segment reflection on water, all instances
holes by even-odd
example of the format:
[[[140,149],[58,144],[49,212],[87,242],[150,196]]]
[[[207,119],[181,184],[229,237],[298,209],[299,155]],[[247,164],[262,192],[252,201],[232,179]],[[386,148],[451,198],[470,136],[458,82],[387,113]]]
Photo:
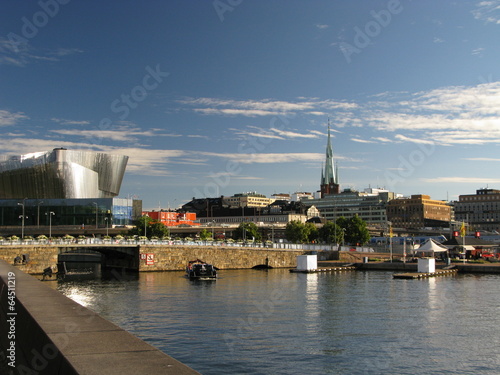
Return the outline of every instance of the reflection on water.
[[[500,340],[498,309],[500,298],[497,292],[499,277],[490,275],[478,276],[467,275],[416,280],[394,280],[390,272],[357,272],[301,274],[276,269],[267,271],[245,270],[220,272],[220,279],[215,282],[194,282],[185,278],[183,272],[144,273],[132,278],[123,276],[100,281],[58,283],[58,290],[204,374],[420,374],[437,373],[460,374],[497,374],[499,362],[496,350]]]

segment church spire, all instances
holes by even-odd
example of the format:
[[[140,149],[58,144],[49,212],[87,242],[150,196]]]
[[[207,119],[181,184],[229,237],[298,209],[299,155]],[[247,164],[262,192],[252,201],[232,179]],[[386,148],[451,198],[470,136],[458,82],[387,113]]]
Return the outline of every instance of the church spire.
[[[331,141],[330,121],[328,117],[328,131],[326,153],[326,158],[324,166],[324,170],[322,167],[321,186],[321,196],[323,197],[327,194],[338,194],[339,192],[338,175],[336,169],[337,166],[334,164],[333,153],[333,149]]]

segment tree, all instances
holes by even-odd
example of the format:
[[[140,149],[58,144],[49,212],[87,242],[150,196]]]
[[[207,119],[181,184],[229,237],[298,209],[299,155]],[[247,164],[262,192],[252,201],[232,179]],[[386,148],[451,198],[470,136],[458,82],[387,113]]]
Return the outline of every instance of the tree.
[[[324,226],[319,229],[319,239],[324,242],[329,243],[340,243],[342,239],[342,228],[338,226],[335,222],[329,221],[323,225]]]
[[[261,235],[256,224],[252,222],[242,222],[234,232],[233,236],[237,239],[245,239],[249,241],[253,239],[257,241],[260,241],[261,237]]]
[[[345,237],[343,242],[354,245],[362,245],[369,241],[370,235],[365,221],[356,215],[348,219],[342,217],[337,220],[337,224],[341,227],[343,232],[345,233]]]
[[[158,221],[154,221],[153,219],[146,215],[141,217],[134,222],[135,227],[128,231],[128,235],[134,235],[150,237],[155,236],[161,238],[167,236],[169,231],[167,227],[162,223]]]
[[[307,241],[310,242],[315,242],[318,240],[319,236],[319,231],[315,224],[313,223],[305,223],[305,230],[307,237]]]
[[[150,237],[155,237],[162,238],[168,236],[169,231],[168,227],[164,224],[158,221],[152,221],[148,227],[148,230],[147,235]]]
[[[212,233],[208,231],[205,228],[201,230],[199,234],[200,240],[205,241],[209,239],[212,239]]]
[[[298,221],[291,221],[287,223],[285,230],[285,237],[289,242],[296,243],[302,243],[307,241],[307,234],[305,225],[302,222]]]

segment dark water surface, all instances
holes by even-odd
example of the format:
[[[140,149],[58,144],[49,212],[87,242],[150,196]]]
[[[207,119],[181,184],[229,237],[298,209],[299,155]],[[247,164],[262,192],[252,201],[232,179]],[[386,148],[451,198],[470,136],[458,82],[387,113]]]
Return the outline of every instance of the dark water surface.
[[[132,279],[63,282],[56,286],[61,292],[205,375],[217,374],[500,374],[500,275],[464,275],[416,280],[394,280],[391,272],[355,272],[308,274],[297,274],[284,270],[236,270],[221,272],[218,281],[195,282],[187,280],[182,272],[144,273]]]

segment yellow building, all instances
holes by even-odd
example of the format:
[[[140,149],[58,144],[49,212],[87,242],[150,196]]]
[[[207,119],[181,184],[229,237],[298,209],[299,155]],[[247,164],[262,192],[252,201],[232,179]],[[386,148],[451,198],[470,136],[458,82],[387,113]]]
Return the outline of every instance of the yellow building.
[[[249,192],[251,193],[246,193],[236,194],[232,196],[228,197],[223,197],[223,205],[224,205],[230,208],[247,207],[265,207],[274,202],[275,199],[268,198],[264,195],[253,192]]]

